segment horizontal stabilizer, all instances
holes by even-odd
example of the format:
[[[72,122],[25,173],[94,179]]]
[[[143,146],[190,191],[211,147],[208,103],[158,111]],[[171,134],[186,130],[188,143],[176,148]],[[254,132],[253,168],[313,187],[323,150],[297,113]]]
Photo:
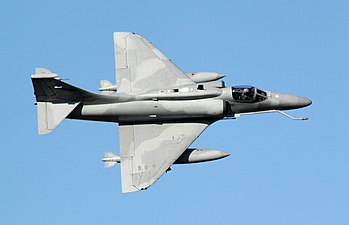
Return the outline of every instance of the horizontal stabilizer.
[[[70,104],[68,103],[63,103],[41,102],[37,102],[38,112],[38,124],[39,134],[45,134],[49,133],[57,127],[74,109],[79,103],[80,102]]]

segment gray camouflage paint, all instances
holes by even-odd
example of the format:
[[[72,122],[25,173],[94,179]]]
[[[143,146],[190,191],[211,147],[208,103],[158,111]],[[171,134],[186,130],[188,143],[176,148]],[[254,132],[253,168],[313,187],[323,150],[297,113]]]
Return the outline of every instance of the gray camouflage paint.
[[[208,152],[196,152],[192,151],[193,155],[182,155],[194,141],[210,124],[225,117],[232,117],[236,114],[272,110],[282,110],[300,108],[311,104],[310,100],[300,97],[271,92],[267,92],[264,100],[256,102],[243,102],[233,99],[232,88],[225,87],[223,81],[213,81],[223,76],[216,73],[201,73],[197,83],[178,68],[152,44],[139,35],[127,32],[115,32],[114,38],[117,78],[116,87],[107,81],[100,82],[106,87],[111,87],[118,92],[110,91],[99,94],[92,93],[63,82],[57,75],[46,69],[37,68],[32,78],[38,109],[39,134],[46,134],[52,131],[64,118],[88,120],[118,122],[120,131],[120,157],[123,192],[132,192],[145,189],[158,180],[179,158],[179,162],[187,157],[192,157],[193,162],[209,161]],[[211,150],[210,154],[218,154],[222,154]]]
[[[186,85],[195,84],[191,79],[176,66],[159,50],[148,41],[139,35],[128,32],[114,32],[114,46],[115,50],[118,91],[121,93],[124,92],[131,92],[135,93],[142,92],[149,90]]]
[[[176,123],[154,124],[141,124],[125,125],[121,124],[119,127],[120,131],[120,144],[121,166],[121,174],[132,174],[132,176],[128,176],[122,177],[122,192],[129,192],[145,189],[151,185],[168,169],[212,121],[199,121],[201,122],[189,123]]]

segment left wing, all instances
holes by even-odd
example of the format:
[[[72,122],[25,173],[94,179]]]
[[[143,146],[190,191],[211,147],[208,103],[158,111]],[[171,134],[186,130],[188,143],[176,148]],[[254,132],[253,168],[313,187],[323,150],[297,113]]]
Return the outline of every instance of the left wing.
[[[121,167],[122,187],[122,192],[133,192],[142,190],[147,188],[157,181],[189,146],[214,120],[209,121],[203,121],[184,123],[147,124],[133,124],[129,125],[123,124],[119,124],[120,146]]]
[[[143,37],[137,34],[129,32],[114,32],[114,43],[118,92],[142,92],[154,89],[160,89],[177,86],[195,84],[191,79],[174,64],[156,47]]]

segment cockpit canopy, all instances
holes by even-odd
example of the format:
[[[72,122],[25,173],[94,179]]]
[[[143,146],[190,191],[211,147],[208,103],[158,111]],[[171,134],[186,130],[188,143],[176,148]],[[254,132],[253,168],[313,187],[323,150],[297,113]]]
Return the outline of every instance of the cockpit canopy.
[[[250,102],[248,103],[255,102],[259,102],[264,100],[267,99],[267,93],[255,87],[247,85],[242,85],[240,86],[236,86],[232,87],[232,96],[234,101],[241,102]]]

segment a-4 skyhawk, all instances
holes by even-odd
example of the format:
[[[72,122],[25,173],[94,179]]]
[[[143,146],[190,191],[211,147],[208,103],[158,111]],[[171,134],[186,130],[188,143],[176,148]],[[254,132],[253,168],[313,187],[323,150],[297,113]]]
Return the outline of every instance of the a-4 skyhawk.
[[[65,118],[87,120],[114,122],[119,124],[120,157],[107,151],[103,159],[105,166],[109,167],[117,163],[121,164],[122,192],[133,192],[146,189],[158,180],[174,163],[194,163],[213,160],[229,156],[225,151],[189,148],[193,141],[211,124],[224,118],[234,118],[242,114],[251,114],[267,112],[279,112],[293,119],[303,120],[306,118],[294,118],[281,111],[300,108],[312,104],[309,99],[295,96],[267,91],[251,86],[240,86],[226,87],[221,79],[224,75],[208,72],[196,72],[184,73],[153,45],[140,35],[128,32],[115,32],[114,37],[114,42],[117,80],[116,85],[106,80],[101,81],[101,94],[93,93],[71,85],[61,80],[58,75],[53,73],[46,69],[37,68],[36,73],[31,77],[35,92],[38,115],[39,134],[47,134],[56,128]]]

